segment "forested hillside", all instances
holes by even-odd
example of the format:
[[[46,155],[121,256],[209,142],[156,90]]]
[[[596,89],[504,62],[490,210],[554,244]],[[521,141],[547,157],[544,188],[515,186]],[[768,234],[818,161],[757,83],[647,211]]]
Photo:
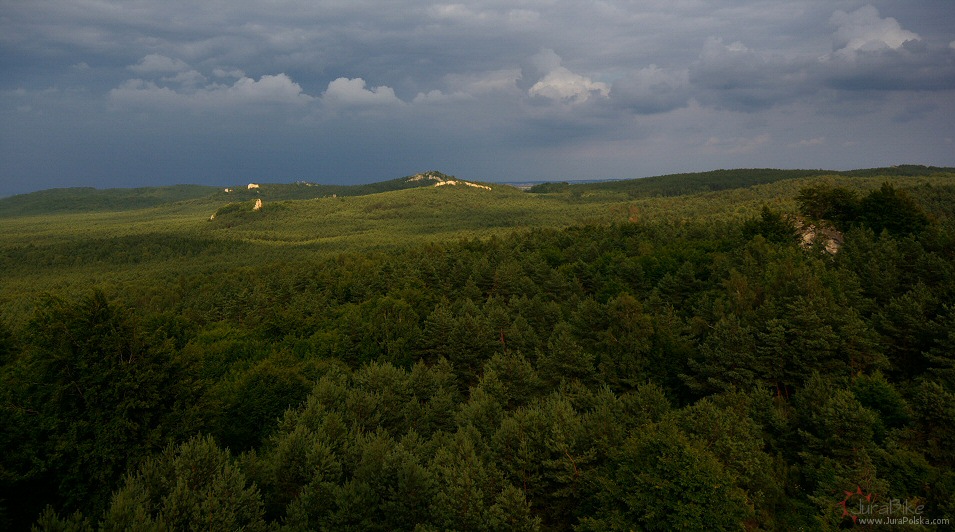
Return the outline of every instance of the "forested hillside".
[[[506,187],[428,187],[349,197],[268,201],[256,212],[250,202],[175,202],[123,213],[67,213],[6,217],[0,221],[4,272],[0,338],[0,529],[403,530],[828,530],[861,526],[868,517],[920,519],[915,529],[936,529],[931,520],[955,518],[955,176],[942,171],[908,176],[800,175],[682,195],[629,193],[626,188],[570,187],[527,193]]]
[[[292,184],[270,183],[240,183],[224,188],[190,185],[125,189],[66,188],[46,190],[0,198],[0,217],[5,217],[59,213],[118,212],[141,209],[179,202],[204,202],[216,204],[261,198],[270,201],[302,200],[334,196],[360,196],[432,185],[435,180],[455,179],[435,170],[416,175],[424,178],[415,179],[411,176],[375,183],[355,185],[325,185],[301,181]]]
[[[901,165],[888,168],[878,168],[843,171],[823,170],[738,169],[724,170],[670,175],[592,183],[573,184],[565,183],[544,183],[531,188],[532,192],[568,191],[572,189],[579,192],[594,191],[613,191],[625,193],[632,197],[672,196],[749,187],[786,180],[822,176],[861,177],[902,177],[949,176],[955,175],[955,168],[928,167],[919,165]]]

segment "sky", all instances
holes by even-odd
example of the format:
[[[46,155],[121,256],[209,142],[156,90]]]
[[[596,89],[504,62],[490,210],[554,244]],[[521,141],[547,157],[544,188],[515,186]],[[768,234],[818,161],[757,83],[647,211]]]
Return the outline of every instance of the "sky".
[[[409,0],[0,0],[0,196],[64,186],[129,187],[187,183],[225,186],[254,182],[367,183],[433,170],[479,181],[614,179],[727,168],[865,168],[903,164],[955,166],[955,0],[866,1],[840,0],[482,0],[454,3]]]

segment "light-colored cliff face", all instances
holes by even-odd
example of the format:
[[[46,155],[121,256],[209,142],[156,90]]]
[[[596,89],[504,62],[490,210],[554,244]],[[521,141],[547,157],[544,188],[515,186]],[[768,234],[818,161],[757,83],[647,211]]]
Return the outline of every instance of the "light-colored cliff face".
[[[408,182],[415,181],[434,181],[434,187],[451,185],[453,186],[462,185],[481,189],[492,190],[489,186],[456,179],[445,176],[436,172],[428,172],[424,173],[420,173],[408,178]]]
[[[482,189],[491,190],[491,187],[484,185],[458,180],[447,180],[435,183],[434,187],[449,185],[463,185]]]
[[[819,244],[830,254],[837,254],[843,243],[844,238],[841,232],[830,226],[810,224],[798,219],[795,223],[797,229],[801,237],[800,245],[804,248],[810,248],[815,244]]]
[[[262,209],[263,203],[261,199],[257,199],[253,208],[253,211],[258,211]]]

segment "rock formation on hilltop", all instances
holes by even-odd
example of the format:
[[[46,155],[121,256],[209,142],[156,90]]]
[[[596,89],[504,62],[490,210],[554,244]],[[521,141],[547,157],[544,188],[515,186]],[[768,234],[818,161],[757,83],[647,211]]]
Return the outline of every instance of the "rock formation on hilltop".
[[[449,176],[436,171],[428,171],[430,172],[420,173],[408,178],[408,182],[419,181],[434,181],[434,187],[452,185],[463,185],[482,189],[491,190],[491,187],[484,185],[457,179],[452,176]]]

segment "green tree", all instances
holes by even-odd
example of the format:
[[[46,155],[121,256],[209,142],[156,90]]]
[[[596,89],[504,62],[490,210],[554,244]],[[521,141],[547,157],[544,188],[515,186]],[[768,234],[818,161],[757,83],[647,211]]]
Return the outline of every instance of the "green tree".
[[[474,382],[479,369],[486,359],[502,347],[499,340],[500,334],[496,334],[481,309],[471,299],[463,299],[456,303],[453,311],[450,304],[445,302],[439,303],[425,322],[424,341],[432,361],[444,356],[451,362],[455,370],[469,382]]]
[[[500,490],[500,478],[494,467],[480,456],[473,433],[463,430],[457,432],[450,441],[436,450],[430,463],[429,468],[435,479],[436,492],[432,502],[432,509],[435,526],[440,529],[469,530],[486,530],[489,522],[488,511],[493,504],[494,497]]]
[[[836,527],[842,522],[844,517],[838,504],[844,492],[860,488],[879,497],[887,497],[887,482],[877,476],[873,456],[877,449],[874,439],[879,415],[863,406],[841,382],[814,373],[807,381],[804,389],[795,396],[793,402],[797,431],[801,444],[799,448],[800,467],[806,492],[817,507],[817,518],[821,526]]]
[[[532,513],[530,506],[525,497],[524,492],[510,484],[505,484],[494,500],[494,504],[488,509],[488,529],[493,531],[510,532],[533,532],[541,529],[541,519]]]
[[[929,362],[931,375],[951,392],[955,392],[955,306],[946,305],[943,315],[939,317],[938,321],[941,329],[946,332],[936,339],[935,346],[925,355]]]
[[[565,322],[560,322],[554,328],[553,332],[548,340],[546,350],[538,356],[538,371],[542,380],[549,385],[554,386],[561,382],[577,379],[585,383],[590,381],[594,374],[594,356],[590,353],[585,352],[575,340],[570,326]]]
[[[892,385],[879,370],[871,374],[859,375],[852,383],[852,393],[863,406],[879,414],[879,418],[874,427],[874,435],[877,441],[883,441],[889,429],[899,429],[911,422],[911,413],[910,408],[900,392]]]
[[[61,518],[55,511],[52,506],[47,506],[32,527],[33,530],[40,530],[46,532],[92,532],[95,530],[91,520],[78,511],[65,518]]]
[[[282,414],[289,408],[296,406],[304,400],[310,388],[299,367],[289,356],[274,355],[263,360],[239,376],[224,407],[218,432],[224,443],[231,448],[241,452],[256,447],[273,430]]]
[[[855,192],[841,187],[833,187],[825,182],[801,189],[796,199],[800,210],[803,215],[813,220],[828,220],[834,223],[840,229],[844,230],[859,217],[860,201]]]
[[[690,438],[669,421],[647,426],[627,439],[616,455],[614,461],[597,480],[599,505],[595,516],[582,519],[580,530],[629,530],[633,529],[654,530],[742,530],[746,521],[752,518],[754,511],[743,490],[736,486],[732,476],[704,445]]]
[[[227,451],[219,448],[209,436],[194,438],[176,447],[169,446],[160,457],[148,459],[135,474],[128,476],[123,486],[114,496],[103,520],[102,527],[108,530],[212,530],[216,531],[249,530],[265,530],[264,509],[258,489],[249,482]]]
[[[860,206],[860,217],[862,222],[874,230],[877,234],[885,230],[895,234],[918,233],[930,223],[928,217],[916,202],[904,191],[896,188],[886,182],[878,190],[874,190],[862,199]]]
[[[7,325],[0,319],[0,367],[12,362],[19,350],[19,347],[16,343],[14,336]]]
[[[688,361],[689,374],[683,376],[688,387],[697,394],[702,395],[734,390],[747,390],[757,384],[758,378],[768,373],[768,368],[761,368],[757,356],[757,344],[753,329],[742,323],[735,314],[721,317]]]
[[[11,396],[15,425],[19,441],[7,443],[30,450],[32,457],[24,464],[3,466],[16,476],[9,488],[26,496],[25,488],[41,490],[28,495],[34,501],[25,505],[50,503],[69,511],[81,509],[94,515],[105,507],[111,490],[127,468],[164,445],[166,437],[176,433],[193,419],[186,412],[196,397],[166,345],[156,349],[147,344],[130,311],[108,301],[103,291],[95,291],[77,302],[50,299],[43,303],[29,323],[25,349],[18,370],[25,379],[16,383]],[[20,452],[4,449],[3,456],[16,457]]]
[[[769,241],[776,243],[794,243],[799,236],[793,223],[778,212],[772,210],[767,206],[763,205],[759,216],[745,221],[743,225],[743,235],[749,239],[757,235],[761,235]]]
[[[602,333],[602,346],[600,360],[600,371],[604,382],[617,390],[633,389],[639,384],[646,381],[657,368],[652,367],[649,353],[651,349],[654,330],[652,318],[643,312],[643,307],[637,299],[627,294],[622,294],[607,303],[606,315],[609,322],[607,327]]]
[[[747,500],[757,513],[759,521],[765,524],[772,523],[775,517],[771,508],[780,503],[783,493],[782,484],[777,477],[772,457],[765,452],[767,445],[763,433],[763,427],[753,419],[750,413],[754,402],[760,400],[744,393],[734,392],[705,398],[673,414],[677,422],[686,434],[700,441],[715,456],[734,479],[734,483],[746,492]]]
[[[495,454],[495,462],[505,475],[505,479],[520,487],[533,507],[546,509],[543,522],[548,529],[564,529],[576,519],[586,469],[590,467],[593,456],[585,436],[583,420],[563,393],[554,393],[543,400],[529,406],[519,408],[501,422],[491,439],[491,447]]]
[[[519,352],[496,353],[485,364],[485,375],[489,372],[493,372],[501,383],[503,396],[500,398],[507,409],[512,409],[517,406],[526,404],[533,400],[542,390],[542,383],[531,362]]]
[[[928,287],[920,282],[905,294],[888,302],[878,313],[875,320],[882,336],[886,354],[891,364],[890,372],[894,375],[910,379],[923,374],[929,366],[927,355],[947,331],[942,330],[937,320],[940,308],[940,304],[936,297]]]

